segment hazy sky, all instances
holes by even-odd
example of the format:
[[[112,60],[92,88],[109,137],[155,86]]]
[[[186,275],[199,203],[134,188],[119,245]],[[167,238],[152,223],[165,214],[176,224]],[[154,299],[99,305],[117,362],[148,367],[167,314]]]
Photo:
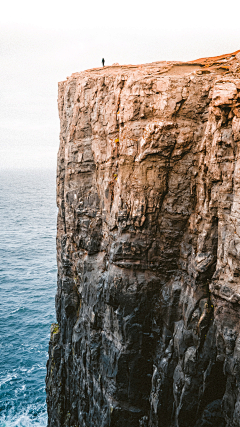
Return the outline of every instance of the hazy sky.
[[[227,2],[213,0],[194,2],[189,0],[155,1],[108,0],[68,1],[43,0],[34,2],[26,0],[19,1],[13,0],[1,5],[0,28],[0,168],[21,168],[56,167],[56,155],[58,147],[59,124],[57,112],[57,82],[64,79],[74,72],[93,67],[101,66],[101,58],[105,57],[107,65],[117,62],[121,64],[150,62],[161,60],[186,60],[232,52],[240,49],[240,27],[239,20],[240,0]]]

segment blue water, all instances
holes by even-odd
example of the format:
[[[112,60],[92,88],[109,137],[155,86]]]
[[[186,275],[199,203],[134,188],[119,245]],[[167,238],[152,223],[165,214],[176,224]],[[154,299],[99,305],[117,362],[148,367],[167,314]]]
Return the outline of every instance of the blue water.
[[[0,427],[28,427],[33,426],[46,427],[47,421],[45,398],[45,384],[46,366],[50,324],[55,321],[54,304],[54,298],[56,290],[56,252],[55,248],[56,226],[55,181],[55,171],[30,171],[0,172]]]

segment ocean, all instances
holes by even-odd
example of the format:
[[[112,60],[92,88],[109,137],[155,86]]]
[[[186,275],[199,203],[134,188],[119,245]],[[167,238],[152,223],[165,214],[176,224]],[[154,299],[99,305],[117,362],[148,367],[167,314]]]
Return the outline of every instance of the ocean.
[[[56,217],[57,213],[55,191],[55,170],[22,170],[8,171],[0,171],[0,427],[46,427],[47,421],[45,386],[46,365],[50,327],[51,323],[55,321],[55,300],[57,271],[56,264]]]

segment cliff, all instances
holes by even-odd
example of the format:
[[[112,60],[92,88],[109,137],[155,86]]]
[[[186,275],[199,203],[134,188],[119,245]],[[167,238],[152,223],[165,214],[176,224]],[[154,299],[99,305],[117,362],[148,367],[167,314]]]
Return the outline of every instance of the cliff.
[[[184,63],[162,62],[136,66],[116,66],[94,69],[74,74],[59,85],[58,103],[61,126],[57,176],[57,204],[59,209],[57,231],[58,288],[56,298],[57,323],[51,329],[46,383],[49,427],[167,427],[240,426],[240,132],[240,51],[231,54]]]

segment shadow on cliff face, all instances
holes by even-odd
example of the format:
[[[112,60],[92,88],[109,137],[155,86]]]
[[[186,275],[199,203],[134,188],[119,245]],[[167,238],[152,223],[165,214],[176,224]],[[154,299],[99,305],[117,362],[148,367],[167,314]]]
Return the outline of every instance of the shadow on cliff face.
[[[203,395],[201,399],[201,403],[198,412],[201,413],[204,409],[205,407],[209,406],[212,402],[222,400],[223,397],[225,392],[227,379],[223,372],[224,367],[224,363],[216,361],[213,366],[211,370],[210,374],[206,381],[206,384],[203,391]]]
[[[226,382],[227,378],[223,373],[223,362],[215,362],[212,367],[210,373],[209,377],[205,379],[202,391],[200,387],[199,399],[200,398],[196,415],[189,418],[187,413],[180,414],[179,419],[179,427],[187,427],[188,425],[193,423],[194,427],[225,427],[226,425],[222,408],[222,401],[226,388]],[[195,419],[199,419],[198,420],[195,425]]]

